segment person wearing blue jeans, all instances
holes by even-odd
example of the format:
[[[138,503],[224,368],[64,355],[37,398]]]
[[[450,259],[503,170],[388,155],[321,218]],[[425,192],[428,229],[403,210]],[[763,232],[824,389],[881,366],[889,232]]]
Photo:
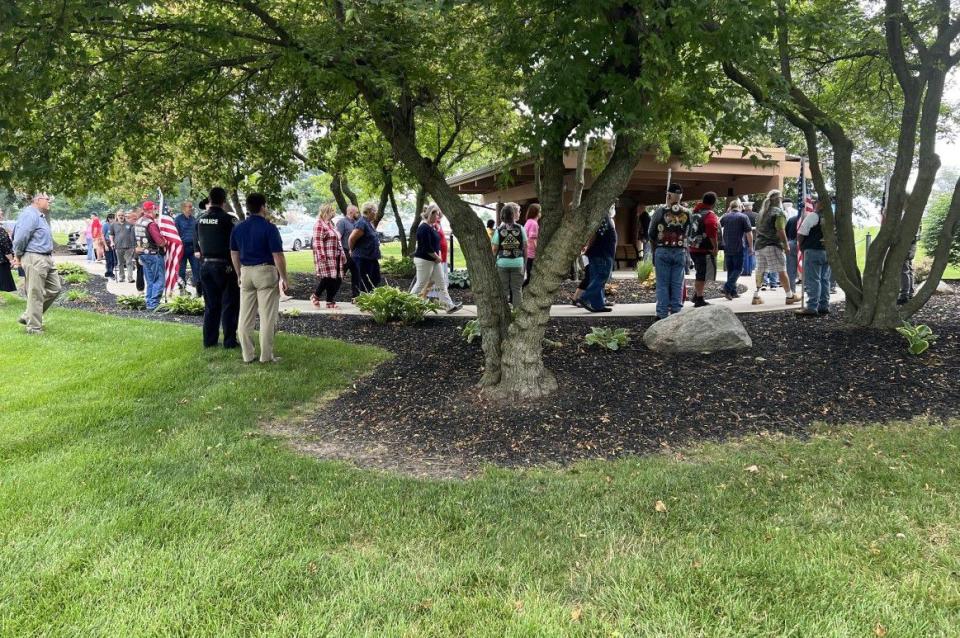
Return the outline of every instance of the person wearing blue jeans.
[[[200,263],[197,253],[196,237],[197,221],[193,214],[194,207],[192,202],[186,201],[181,204],[182,212],[173,219],[183,245],[183,252],[181,256],[178,273],[180,280],[186,283],[186,268],[188,261],[190,265],[192,282],[198,295],[201,295],[201,283],[200,279],[201,271]]]
[[[656,314],[659,319],[678,312],[682,309],[682,291],[686,262],[686,251],[675,247],[661,247],[654,250],[654,262],[656,274]]]
[[[817,211],[806,216],[798,230],[798,244],[803,253],[804,279],[804,289],[807,296],[805,307],[795,313],[802,316],[824,316],[829,314],[831,271],[823,241],[823,233],[820,221],[819,205]]]
[[[682,290],[687,258],[686,246],[691,220],[691,211],[680,204],[683,192],[679,184],[671,183],[668,188],[666,204],[658,208],[652,217],[648,234],[653,248],[653,259],[656,276],[656,314],[658,319],[666,318],[670,314],[678,312],[682,309]]]
[[[613,269],[618,238],[612,217],[608,214],[601,222],[585,251],[589,261],[589,282],[580,299],[582,306],[592,312],[608,312],[612,310],[606,305],[605,286]]]
[[[165,272],[163,253],[163,247],[166,243],[153,216],[155,205],[151,202],[145,202],[143,206],[143,216],[137,220],[134,230],[138,259],[145,282],[145,302],[146,310],[151,311],[155,310],[159,305],[164,288]]]
[[[728,301],[740,296],[737,288],[737,284],[748,258],[753,258],[753,237],[752,226],[749,218],[742,210],[742,202],[738,199],[732,199],[728,204],[726,212],[720,219],[720,225],[723,231],[722,236],[724,255],[724,266],[728,277],[723,287],[723,294]]]
[[[158,254],[141,254],[139,258],[139,262],[144,272],[145,282],[145,304],[147,312],[154,310],[159,306],[164,287],[164,257]]]

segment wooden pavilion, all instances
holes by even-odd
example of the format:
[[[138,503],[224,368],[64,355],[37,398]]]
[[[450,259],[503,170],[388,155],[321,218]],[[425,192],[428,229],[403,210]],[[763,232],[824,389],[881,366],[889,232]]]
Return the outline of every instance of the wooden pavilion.
[[[754,148],[748,151],[742,146],[727,145],[713,154],[705,165],[691,167],[683,165],[678,157],[672,157],[667,163],[659,162],[653,153],[645,154],[636,166],[623,194],[617,201],[616,225],[619,237],[618,262],[622,255],[628,262],[635,253],[638,207],[654,206],[664,201],[668,170],[672,169],[671,180],[683,186],[685,200],[697,201],[708,191],[714,191],[722,202],[738,196],[749,196],[783,188],[786,179],[796,180],[800,173],[800,157],[787,154],[785,149],[776,147]],[[512,201],[524,208],[537,200],[534,161],[530,159],[509,166],[495,165],[452,177],[447,182],[463,194],[480,195],[484,204],[501,204]],[[576,150],[565,153],[565,199],[568,204],[575,186]],[[594,177],[588,167],[585,173],[585,190],[589,189]]]

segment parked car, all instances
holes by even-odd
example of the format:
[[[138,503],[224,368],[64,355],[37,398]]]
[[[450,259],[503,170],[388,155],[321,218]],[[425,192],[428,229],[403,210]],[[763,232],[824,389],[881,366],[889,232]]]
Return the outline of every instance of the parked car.
[[[399,240],[400,236],[395,220],[384,217],[380,222],[377,228],[380,238],[382,242],[390,242]]]
[[[297,231],[300,235],[302,239],[304,248],[305,247],[313,249],[314,223],[312,222],[301,222],[297,223],[291,224],[289,226]]]
[[[300,250],[307,246],[301,232],[289,225],[283,226],[278,226],[282,242],[282,247],[285,252],[295,252]]]
[[[83,233],[78,231],[68,233],[68,238],[67,249],[76,254],[86,254],[87,252],[86,242]]]

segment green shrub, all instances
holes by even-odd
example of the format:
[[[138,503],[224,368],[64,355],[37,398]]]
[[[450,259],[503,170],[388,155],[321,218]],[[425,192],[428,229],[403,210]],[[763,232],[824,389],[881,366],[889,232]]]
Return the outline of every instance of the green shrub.
[[[474,319],[467,322],[464,326],[461,332],[462,335],[468,344],[481,337],[481,332],[479,319]]]
[[[464,289],[470,288],[470,281],[469,272],[465,269],[452,270],[448,275],[448,282],[450,287]]]
[[[62,277],[64,283],[75,285],[80,285],[88,283],[90,279],[89,275],[85,272],[73,272]]]
[[[935,253],[939,240],[949,209],[952,193],[944,193],[935,198],[930,204],[923,221],[921,241],[925,253],[931,256]],[[960,267],[960,224],[954,231],[953,239],[948,254],[948,264]]]
[[[637,279],[641,282],[645,282],[649,281],[653,273],[654,267],[652,261],[638,261],[636,268]]]
[[[913,264],[914,280],[917,285],[922,284],[929,276],[932,270],[933,264],[933,259],[927,256],[915,257]]]
[[[593,345],[605,348],[609,350],[616,351],[625,346],[630,340],[627,329],[623,328],[614,329],[606,327],[593,327],[590,333],[585,336],[584,340],[589,345]]]
[[[83,266],[74,262],[61,262],[56,265],[58,273],[62,275],[75,274],[86,274],[87,272]]]
[[[202,315],[204,312],[204,302],[202,298],[192,297],[188,295],[179,295],[160,305],[160,311],[181,315]]]
[[[93,296],[82,290],[77,289],[73,290],[69,290],[64,297],[67,301],[77,303],[93,303],[96,301]]]
[[[395,277],[409,278],[413,278],[417,272],[412,258],[406,257],[397,258],[395,257],[388,257],[381,260],[380,269],[382,274],[384,274]]]
[[[284,308],[279,311],[280,316],[287,317],[298,317],[302,315],[302,311],[298,308]]]
[[[904,320],[902,327],[895,329],[908,341],[908,350],[911,354],[918,355],[925,352],[937,337],[927,325],[921,324],[915,326]]]
[[[372,314],[374,321],[381,324],[398,321],[406,325],[418,323],[423,320],[427,312],[436,312],[442,307],[438,302],[431,300],[425,300],[420,297],[391,286],[381,286],[370,292],[360,294],[355,301],[356,306],[361,310]]]
[[[131,310],[141,310],[145,309],[145,298],[137,295],[120,295],[116,297],[116,304]]]

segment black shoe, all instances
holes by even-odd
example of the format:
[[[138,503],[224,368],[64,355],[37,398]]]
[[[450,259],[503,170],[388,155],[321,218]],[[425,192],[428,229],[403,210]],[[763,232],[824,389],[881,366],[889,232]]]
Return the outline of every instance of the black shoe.
[[[831,314],[829,309],[825,309],[821,310],[818,310],[817,314],[819,315],[817,316],[827,316]]]
[[[587,304],[583,304],[584,308],[591,312],[599,313],[602,312],[612,312],[612,308],[604,306],[598,309],[591,306]]]
[[[612,308],[614,305],[614,303],[610,301],[605,301],[604,303],[605,307],[607,307]]]
[[[905,298],[898,298],[896,302],[896,305],[900,306],[906,304],[908,300]]]

